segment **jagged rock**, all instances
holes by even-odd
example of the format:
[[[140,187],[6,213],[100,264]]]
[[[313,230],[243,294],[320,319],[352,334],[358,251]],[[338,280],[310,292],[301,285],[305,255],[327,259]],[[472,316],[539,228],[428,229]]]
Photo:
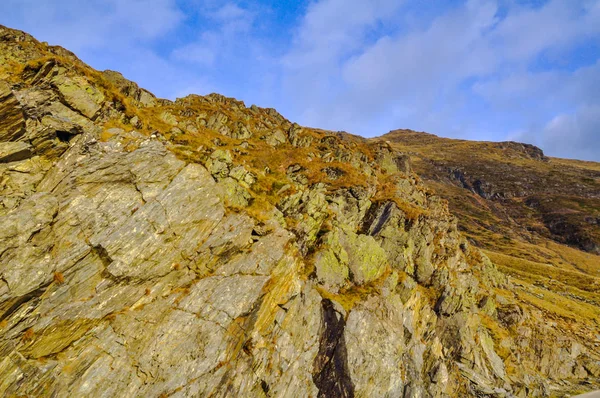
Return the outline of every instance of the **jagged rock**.
[[[0,142],[0,163],[4,163],[18,161],[26,159],[32,156],[32,148],[29,144],[22,142]]]
[[[428,284],[432,276],[434,271],[434,267],[432,263],[430,258],[431,254],[426,247],[415,259],[415,276],[418,282],[424,284]]]
[[[396,328],[394,325],[403,323],[403,307],[397,294],[386,298],[386,299],[371,297],[350,312],[346,323],[345,334],[351,379],[354,383],[356,396],[402,396],[405,384],[402,379],[397,376],[398,369],[403,367],[402,363],[405,353],[403,328]],[[371,359],[378,358],[377,362]]]
[[[317,277],[320,283],[324,285],[326,289],[336,292],[346,283],[349,278],[348,257],[347,253],[342,247],[339,241],[339,237],[338,233],[330,233],[323,237],[323,246],[327,248],[322,250],[315,255],[315,265]]]
[[[287,138],[284,132],[280,130],[275,130],[275,131],[268,135],[266,139],[266,142],[270,145],[275,147],[282,144],[286,143],[287,139]]]
[[[224,210],[216,193],[214,181],[203,167],[198,165],[188,165],[176,176],[166,189],[153,200],[143,205],[125,223],[115,230],[95,233],[90,239],[91,245],[105,252],[107,260],[107,271],[117,278],[143,278],[166,275],[172,268],[178,268],[187,262],[185,251],[193,250],[195,244],[202,241],[223,216]],[[132,230],[137,231],[138,240],[132,240],[124,247],[121,240]],[[194,202],[201,197],[200,202]]]
[[[218,113],[211,115],[207,122],[207,127],[213,129],[226,136],[231,136],[231,130],[226,124],[229,120],[228,116],[222,113]]]
[[[231,166],[233,162],[231,152],[224,150],[219,149],[213,152],[207,162],[206,165],[211,174],[217,178],[225,178],[229,175]]]
[[[13,296],[25,295],[47,280],[51,279],[53,270],[47,262],[45,268],[35,260],[42,259],[44,249],[53,245],[37,245],[28,243],[31,238],[52,223],[58,211],[58,200],[54,195],[45,193],[38,193],[31,196],[18,207],[2,217],[0,225],[0,253],[2,253],[2,261],[5,266],[2,271],[2,278],[7,284]]]
[[[497,377],[501,379],[505,379],[506,375],[504,364],[502,360],[496,353],[494,349],[494,343],[488,333],[480,330],[479,337],[480,343],[487,358],[491,366],[492,370]]]
[[[355,393],[355,388],[351,380],[347,357],[347,351],[344,334],[345,322],[343,314],[334,308],[333,304],[329,299],[322,300],[323,312],[323,329],[321,332],[321,337],[319,351],[315,358],[314,365],[313,381],[319,390],[319,397],[335,396],[338,397],[352,397]]]
[[[226,204],[234,208],[243,208],[248,206],[250,201],[252,197],[246,189],[237,181],[231,177],[227,177],[219,181],[219,186],[224,200]]]
[[[228,175],[236,180],[245,187],[249,187],[256,183],[256,176],[252,173],[246,170],[244,166],[236,166],[231,169]]]
[[[365,235],[359,235],[349,232],[340,233],[340,245],[347,254],[348,267],[350,271],[352,280],[359,285],[365,284],[373,281],[379,278],[385,270],[388,260],[385,252],[378,244],[373,237]]]
[[[305,147],[309,146],[312,142],[312,137],[303,132],[303,129],[299,125],[295,124],[291,126],[288,132],[288,138],[291,144],[295,147]]]
[[[410,173],[410,158],[408,155],[395,153],[390,149],[389,144],[384,146],[380,146],[377,157],[377,161],[382,169],[389,173],[394,173],[401,172],[405,174]]]
[[[92,85],[83,77],[78,76],[70,78],[64,74],[59,74],[52,79],[52,83],[56,86],[62,98],[70,108],[76,110],[89,119],[94,120],[98,113],[105,98],[101,91],[97,89]]]
[[[518,306],[513,304],[511,305],[501,306],[497,308],[497,317],[503,324],[507,326],[511,326],[519,323],[523,318],[523,310]]]
[[[292,164],[287,168],[286,172],[290,180],[299,184],[304,185],[308,185],[308,178],[304,172],[305,168],[299,164]]]
[[[19,102],[13,94],[10,85],[6,82],[0,79],[0,141],[12,141],[17,139],[24,133],[25,127],[25,119]]]
[[[157,103],[156,97],[151,93],[146,90],[142,89],[136,84],[124,78],[122,74],[114,71],[107,70],[102,72],[109,80],[119,88],[120,92],[136,101],[141,107],[154,107]],[[136,123],[132,121],[134,126]]]
[[[336,180],[343,176],[344,174],[343,170],[340,169],[335,167],[328,167],[321,170],[326,174],[328,178],[332,180]]]
[[[166,123],[173,126],[177,126],[179,123],[175,115],[174,115],[168,111],[167,111],[160,113],[160,119]]]
[[[48,170],[49,166],[47,160],[42,160],[38,156],[24,161],[0,165],[0,180],[2,183],[0,186],[0,213],[2,215],[18,206],[20,202],[28,197],[35,192],[35,187],[43,178],[43,173]]]

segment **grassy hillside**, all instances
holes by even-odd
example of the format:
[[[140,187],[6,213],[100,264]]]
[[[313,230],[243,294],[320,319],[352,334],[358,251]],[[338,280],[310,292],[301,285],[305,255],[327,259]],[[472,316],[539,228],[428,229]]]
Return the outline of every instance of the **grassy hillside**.
[[[476,246],[482,249],[500,270],[512,278],[517,295],[525,303],[543,310],[548,316],[569,324],[580,333],[593,335],[593,330],[597,330],[600,311],[600,163],[547,157],[537,148],[529,145],[510,142],[498,143],[446,139],[430,134],[398,129],[382,137],[397,151],[410,154],[414,171],[421,176],[427,187],[448,200],[451,211],[458,217],[460,228]]]

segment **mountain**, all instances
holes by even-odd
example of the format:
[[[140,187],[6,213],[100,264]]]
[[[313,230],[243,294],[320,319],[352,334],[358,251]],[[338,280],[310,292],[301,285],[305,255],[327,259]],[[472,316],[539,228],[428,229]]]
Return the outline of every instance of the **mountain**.
[[[7,396],[170,396],[319,397],[565,396],[600,388],[600,337],[598,297],[598,164],[547,158],[535,147],[513,143],[483,143],[442,139],[425,133],[398,131],[373,139],[300,126],[271,109],[260,108],[220,95],[190,96],[172,101],[157,98],[116,72],[93,70],[65,49],[41,43],[25,33],[0,26],[0,394]]]

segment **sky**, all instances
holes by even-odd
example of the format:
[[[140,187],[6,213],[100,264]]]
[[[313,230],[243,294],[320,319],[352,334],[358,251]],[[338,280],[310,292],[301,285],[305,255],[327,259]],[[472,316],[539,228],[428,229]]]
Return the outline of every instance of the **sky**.
[[[191,94],[218,93],[265,107],[271,107],[298,124],[373,137],[402,127],[446,137],[498,141],[512,140],[536,144],[551,156],[600,161],[600,0],[253,0],[1,0],[0,5],[0,24],[26,31],[38,39],[67,48],[96,69],[115,69],[160,97],[173,99]]]

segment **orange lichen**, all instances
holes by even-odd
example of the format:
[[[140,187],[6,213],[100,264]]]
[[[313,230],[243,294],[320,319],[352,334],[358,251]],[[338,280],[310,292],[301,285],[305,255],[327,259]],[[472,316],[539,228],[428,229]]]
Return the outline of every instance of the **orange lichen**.
[[[59,273],[58,271],[53,274],[53,281],[58,284],[63,284],[65,281],[64,275],[60,272]]]
[[[26,342],[33,340],[33,339],[35,335],[33,328],[28,328],[23,334],[21,337],[21,341],[25,343]]]

